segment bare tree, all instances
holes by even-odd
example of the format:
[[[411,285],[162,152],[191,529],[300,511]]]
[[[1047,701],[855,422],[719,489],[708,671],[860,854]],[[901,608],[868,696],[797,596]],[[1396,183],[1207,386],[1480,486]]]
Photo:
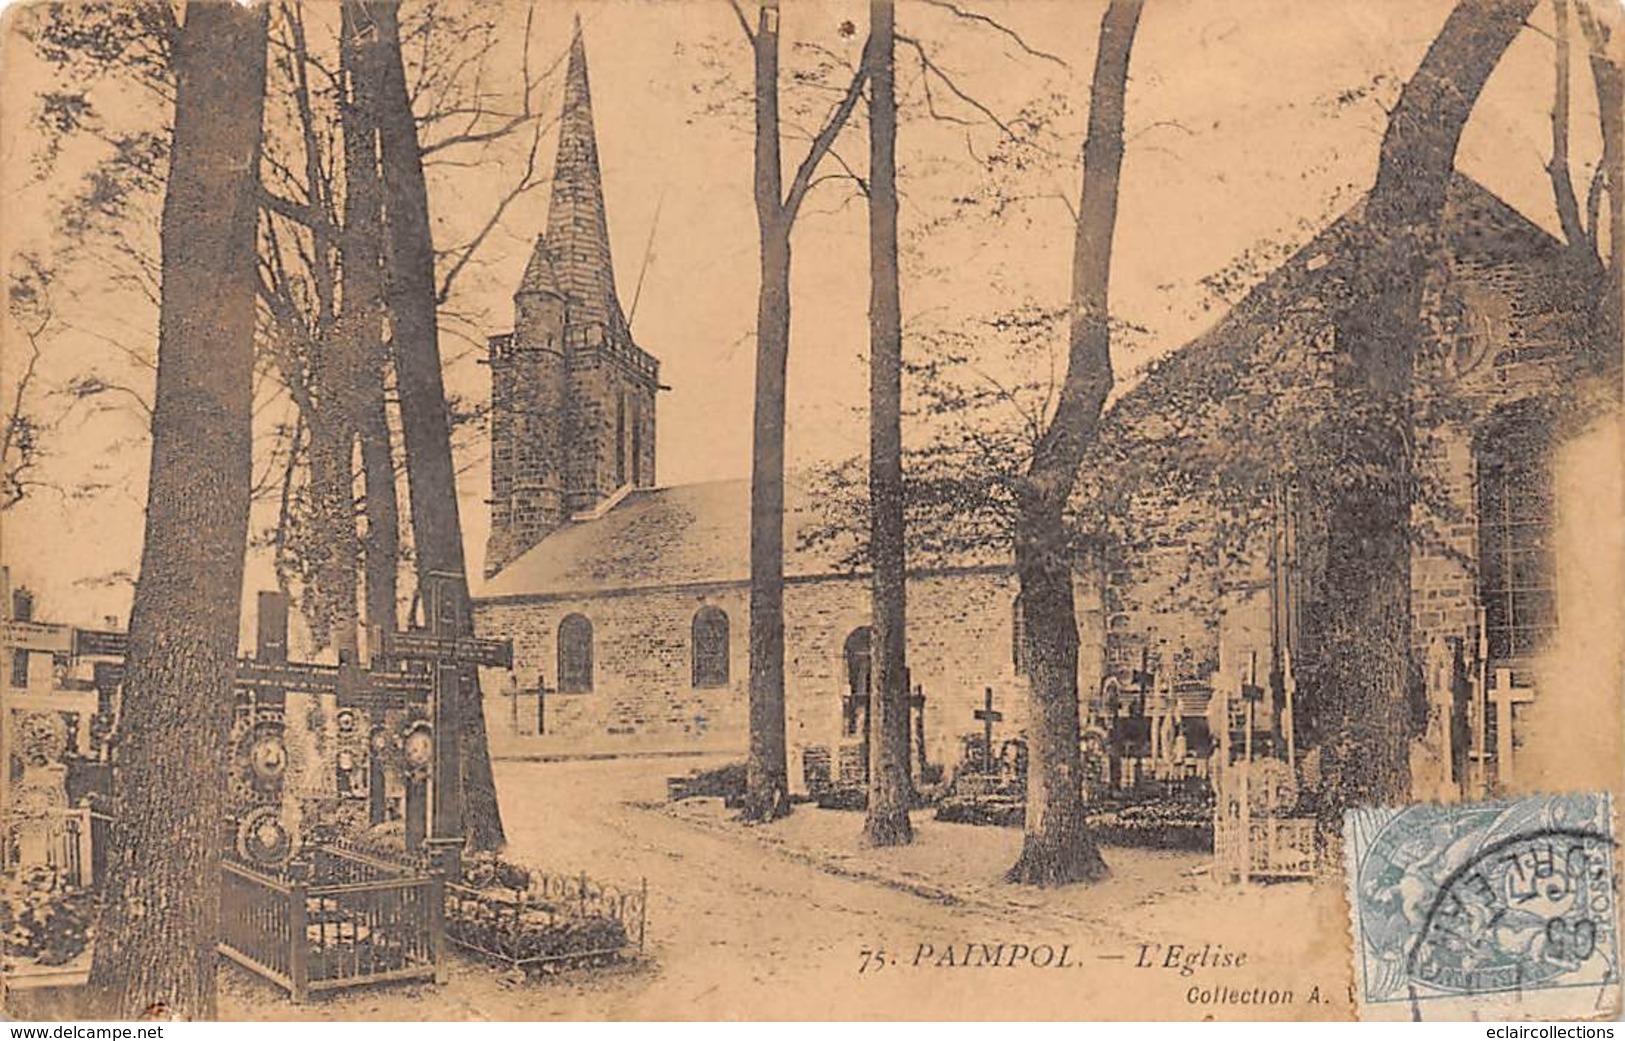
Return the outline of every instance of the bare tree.
[[[266,9],[229,3],[190,4],[175,42],[175,122],[163,216],[159,361],[145,543],[132,613],[106,886],[88,987],[104,1014],[132,1020],[156,1005],[181,1018],[214,1019],[220,882],[219,829],[227,786],[219,737],[229,729],[238,629],[252,477],[251,382],[254,362],[256,181],[265,94]]]
[[[909,694],[906,664],[906,574],[901,419],[902,397],[902,330],[899,276],[896,147],[898,109],[895,82],[895,6],[892,0],[871,0],[871,38],[868,57],[871,82],[869,212],[871,284],[870,323],[870,551],[872,570],[873,664],[869,715],[870,737],[869,795],[864,837],[876,846],[905,845],[913,840],[909,811],[913,795],[909,769]]]
[[[407,463],[410,511],[419,582],[430,573],[443,572],[459,576],[464,607],[456,615],[467,620],[467,574],[451,444],[451,425],[442,376],[436,308],[435,256],[423,162],[405,72],[397,11],[391,2],[363,4],[381,36],[381,71],[377,94],[390,279],[388,294]],[[461,755],[465,823],[474,849],[498,849],[505,839],[491,768],[484,715],[477,674],[468,670],[455,716]]]
[[[42,450],[41,437],[44,426],[37,407],[37,384],[45,340],[55,319],[50,290],[52,275],[35,256],[19,255],[16,260],[20,270],[14,271],[7,289],[7,308],[9,316],[28,344],[27,357],[21,372],[16,374],[4,415],[0,419],[0,511],[8,510],[22,501],[41,483],[32,475],[39,463]]]
[[[1124,141],[1123,130],[1129,61],[1143,0],[1112,0],[1102,18],[1091,92],[1074,247],[1068,362],[1056,406],[1017,492],[1015,551],[1030,691],[1029,768],[1023,852],[1007,876],[1011,881],[1048,885],[1099,879],[1107,869],[1084,823],[1078,684],[1078,637],[1073,588],[1074,559],[1063,513],[1113,381],[1108,313],[1111,260]]]
[[[790,812],[785,731],[783,569],[785,395],[790,323],[791,231],[818,169],[854,110],[868,76],[867,50],[844,93],[821,125],[786,191],[782,174],[779,108],[779,6],[777,0],[760,0],[755,29],[736,1],[734,10],[753,50],[755,119],[754,194],[759,233],[761,276],[758,299],[750,522],[749,749],[745,818],[771,820]]]

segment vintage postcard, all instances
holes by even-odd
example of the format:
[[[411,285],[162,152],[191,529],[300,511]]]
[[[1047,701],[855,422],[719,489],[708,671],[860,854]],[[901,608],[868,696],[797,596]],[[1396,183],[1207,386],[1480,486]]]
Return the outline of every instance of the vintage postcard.
[[[8,296],[0,344],[0,972],[5,1016],[56,1020],[1493,1020],[1612,1018],[1620,1013],[1619,808],[1625,757],[1625,344],[1625,10],[1611,0],[178,0],[14,1],[0,21],[0,259]]]

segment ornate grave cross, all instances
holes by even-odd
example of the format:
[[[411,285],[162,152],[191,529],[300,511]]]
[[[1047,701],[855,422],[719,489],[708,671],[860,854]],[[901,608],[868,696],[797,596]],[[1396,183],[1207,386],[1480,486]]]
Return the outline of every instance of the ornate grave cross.
[[[236,672],[236,687],[271,705],[281,706],[287,693],[334,694],[340,707],[369,709],[404,708],[427,697],[432,687],[431,678],[421,673],[391,671],[378,666],[366,671],[353,660],[345,659],[334,665],[288,661],[288,600],[281,592],[260,592],[258,602],[256,658],[240,660]]]
[[[992,764],[994,759],[993,738],[993,732],[994,724],[1003,721],[1003,713],[993,709],[993,691],[991,687],[986,687],[984,697],[984,707],[973,712],[974,718],[982,722],[984,730],[984,738],[988,768],[991,772]]]
[[[466,593],[461,576],[435,571],[424,577],[421,591],[428,631],[383,633],[381,651],[385,660],[424,662],[430,666],[432,724],[434,741],[431,829],[427,842],[433,857],[450,878],[461,878],[460,863],[464,836],[461,782],[460,737],[463,727],[461,708],[463,683],[469,670],[476,666],[512,668],[512,641],[474,638]]]
[[[423,595],[428,623],[427,631],[388,632],[380,635],[380,652],[368,670],[348,658],[335,665],[286,662],[287,601],[279,592],[260,594],[259,659],[239,661],[236,673],[236,688],[277,703],[289,692],[334,694],[339,706],[370,710],[407,708],[427,702],[431,715],[432,755],[432,825],[427,843],[450,877],[459,877],[462,827],[459,702],[465,670],[477,665],[511,667],[512,642],[477,639],[468,634],[467,599],[459,576],[435,572],[424,577]],[[425,663],[428,670],[400,671],[393,666],[404,662]]]

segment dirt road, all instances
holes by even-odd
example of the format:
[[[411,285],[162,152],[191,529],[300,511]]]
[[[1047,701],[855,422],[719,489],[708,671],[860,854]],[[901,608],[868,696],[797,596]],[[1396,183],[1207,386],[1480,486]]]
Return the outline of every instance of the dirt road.
[[[380,988],[292,1007],[271,988],[228,968],[222,1012],[232,1018],[568,1019],[908,1019],[1337,1017],[1343,976],[1328,974],[1321,1002],[1311,1002],[1300,971],[1285,985],[1277,977],[1305,956],[1281,925],[1308,912],[1304,894],[1279,893],[1264,916],[1244,902],[1233,909],[1260,942],[1249,954],[1255,969],[1181,971],[1182,959],[1228,937],[1183,934],[1180,906],[1197,899],[1222,912],[1226,896],[1183,883],[1173,892],[1148,892],[1146,878],[1127,871],[1104,887],[1052,895],[1000,887],[991,866],[987,899],[924,896],[838,873],[765,847],[740,828],[698,826],[660,809],[666,775],[690,770],[698,760],[626,760],[559,763],[498,762],[497,773],[513,859],[560,871],[583,870],[606,881],[649,881],[647,959],[639,966],[518,983],[474,962],[457,959],[445,986]],[[819,819],[838,838],[849,825],[855,847],[861,816]],[[1019,841],[976,828],[977,839],[957,831],[946,840],[957,844]],[[1290,1003],[1241,1005],[1239,996],[1292,991]],[[1162,967],[1170,943],[1183,948],[1174,966]],[[1147,967],[1139,943],[1160,943]],[[1238,990],[1203,996],[1217,982]]]

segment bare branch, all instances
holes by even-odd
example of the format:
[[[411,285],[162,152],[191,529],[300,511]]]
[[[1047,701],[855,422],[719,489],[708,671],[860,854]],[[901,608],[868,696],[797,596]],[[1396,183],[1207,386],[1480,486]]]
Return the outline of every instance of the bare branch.
[[[1008,137],[1015,138],[1015,134],[1010,127],[984,104],[962,90],[951,76],[933,61],[919,40],[898,33],[897,40],[912,48],[916,53],[924,71],[935,75],[958,99],[976,110],[996,126]]]
[[[730,0],[730,4],[742,30],[748,41],[754,45],[756,38],[748,19],[737,0]]]
[[[448,252],[456,257],[442,279],[437,294],[437,304],[443,305],[448,299],[455,280],[500,222],[512,203],[546,181],[538,176],[538,159],[543,132],[548,124],[536,119],[524,171],[512,189],[501,198],[478,233],[464,246]]]
[[[272,212],[308,228],[322,219],[319,213],[307,203],[301,203],[280,195],[265,186],[262,181],[259,191],[261,205]]]
[[[1554,97],[1551,112],[1552,153],[1546,168],[1552,185],[1554,202],[1564,236],[1571,247],[1595,250],[1580,216],[1579,205],[1571,179],[1569,159],[1570,105],[1570,47],[1568,29],[1568,0],[1552,0],[1554,16],[1555,70]]]
[[[818,165],[830,150],[861,96],[869,75],[871,40],[865,43],[862,59],[850,82],[846,93],[828,117],[810,146],[808,152],[795,174],[782,207],[783,213],[788,220],[793,220],[810,186]]]
[[[930,6],[947,11],[959,19],[985,24],[1009,38],[1028,55],[1049,61],[1063,68],[1069,67],[1065,61],[1056,55],[1036,49],[1027,43],[1023,37],[1014,30],[988,15],[965,10],[948,0],[921,0]]]

